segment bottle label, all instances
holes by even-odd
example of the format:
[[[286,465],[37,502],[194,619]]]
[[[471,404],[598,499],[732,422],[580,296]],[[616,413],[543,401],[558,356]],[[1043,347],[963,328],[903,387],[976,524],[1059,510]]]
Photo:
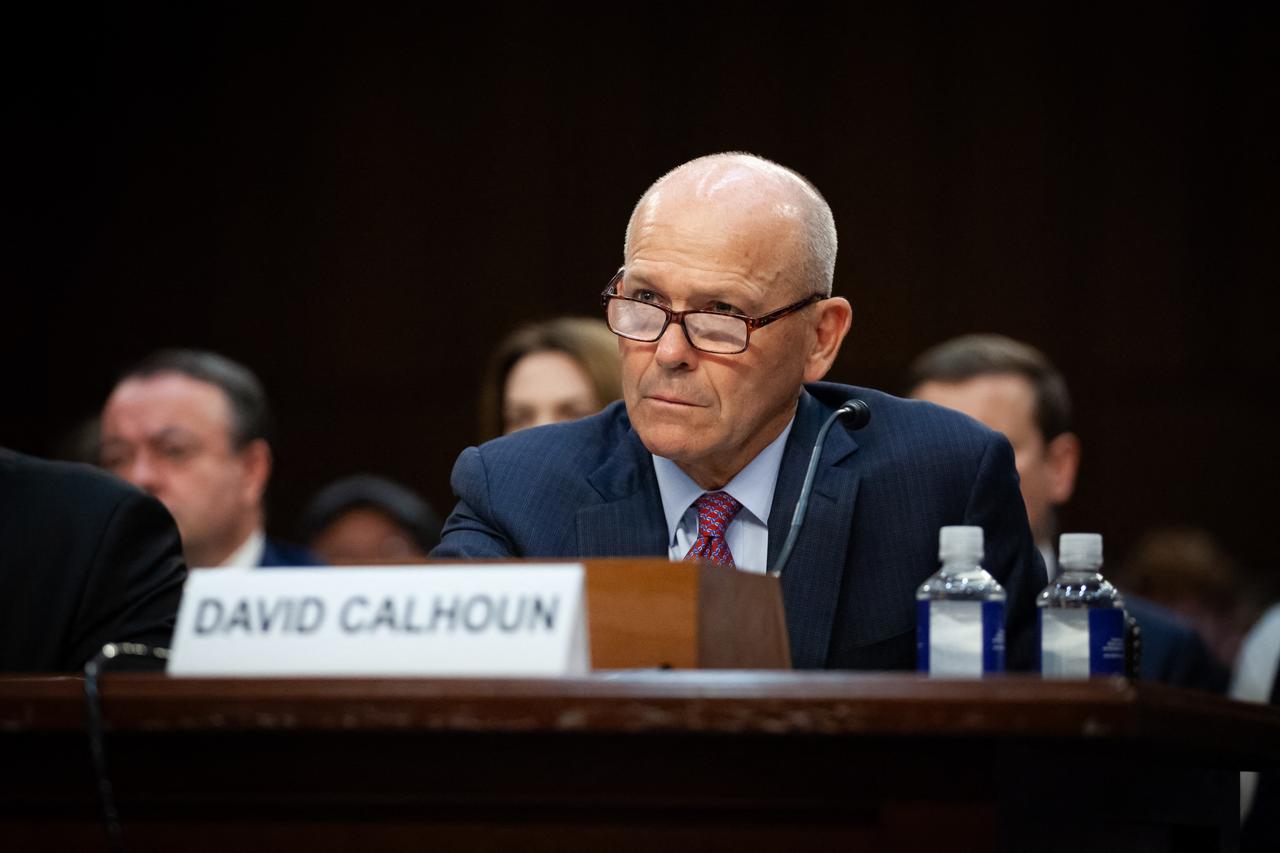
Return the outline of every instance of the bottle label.
[[[1090,655],[1090,671],[1092,675],[1125,675],[1125,610],[1117,608],[1096,608],[1089,611]]]
[[[1124,639],[1124,611],[1117,608],[1041,608],[1038,613],[1040,624],[1040,661],[1042,675],[1047,678],[1084,678],[1094,675],[1123,675],[1125,656]]]
[[[917,656],[917,672],[929,673],[930,623],[930,602],[926,600],[917,600],[917,627],[916,634]]]
[[[997,673],[1005,671],[1005,648],[1004,603],[999,601],[987,601],[982,603],[984,650],[984,673]]]
[[[989,672],[1004,672],[1004,651],[1003,602],[947,601],[924,601],[917,602],[917,670],[939,677],[978,677]]]

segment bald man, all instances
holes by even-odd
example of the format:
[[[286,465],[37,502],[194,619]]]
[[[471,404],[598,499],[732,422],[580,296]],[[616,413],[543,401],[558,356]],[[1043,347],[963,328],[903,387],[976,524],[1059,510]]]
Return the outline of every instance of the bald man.
[[[851,327],[851,304],[832,293],[837,237],[831,210],[816,188],[795,171],[747,154],[718,154],[688,162],[659,179],[640,198],[627,225],[622,266],[601,294],[607,322],[619,339],[624,400],[587,419],[523,431],[463,452],[451,478],[458,503],[432,556],[454,558],[652,556],[709,561],[757,572],[775,569],[819,429],[840,404],[856,396],[871,408],[871,423],[859,431],[838,423],[826,438],[803,531],[781,575],[794,666],[802,668],[913,669],[915,662],[914,590],[937,568],[938,528],[952,524],[980,525],[987,533],[987,567],[1007,589],[1007,660],[1013,669],[1033,666],[1033,598],[1047,581],[1027,525],[1008,440],[955,412],[859,388],[822,382]]]

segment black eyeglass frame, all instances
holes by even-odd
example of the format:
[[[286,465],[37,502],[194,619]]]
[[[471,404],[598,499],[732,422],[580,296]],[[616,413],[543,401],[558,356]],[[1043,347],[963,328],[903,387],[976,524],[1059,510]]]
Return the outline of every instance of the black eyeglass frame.
[[[751,334],[759,329],[828,297],[816,293],[780,309],[755,317],[729,312],[720,312],[701,309],[674,311],[663,305],[617,294],[616,287],[625,274],[625,267],[618,270],[601,294],[601,303],[606,315],[606,322],[612,332],[620,337],[641,342],[655,342],[663,336],[673,321],[680,325],[687,342],[695,349],[714,355],[733,355],[745,352],[748,347]],[[683,318],[692,314],[703,314],[738,319],[745,323],[747,330],[746,338],[741,349],[727,352],[707,350],[693,342]],[[651,338],[641,338],[619,332],[608,322],[608,308],[610,300],[621,300],[661,309],[667,317],[656,335]]]

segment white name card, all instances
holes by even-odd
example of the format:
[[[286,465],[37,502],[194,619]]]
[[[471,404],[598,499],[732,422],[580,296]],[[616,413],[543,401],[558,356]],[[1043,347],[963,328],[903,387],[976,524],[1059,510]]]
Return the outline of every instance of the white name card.
[[[173,676],[554,676],[585,675],[590,668],[582,565],[479,566],[218,570],[195,570],[187,577],[167,670]]]

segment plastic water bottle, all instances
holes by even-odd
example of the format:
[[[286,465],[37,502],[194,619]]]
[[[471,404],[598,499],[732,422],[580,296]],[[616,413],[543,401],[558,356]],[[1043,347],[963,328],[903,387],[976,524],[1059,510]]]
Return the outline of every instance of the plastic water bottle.
[[[1037,597],[1040,646],[1040,667],[1043,678],[1086,678],[1090,676],[1124,675],[1125,669],[1125,614],[1122,596],[1101,574],[1103,546],[1102,535],[1094,533],[1061,534],[1059,548],[1060,572]]]
[[[940,570],[925,581],[917,590],[917,652],[918,670],[939,677],[980,677],[984,674],[1004,671],[1004,611],[1006,596],[1004,589],[981,565],[984,554],[983,529],[975,526],[945,526],[940,529],[939,548]]]

